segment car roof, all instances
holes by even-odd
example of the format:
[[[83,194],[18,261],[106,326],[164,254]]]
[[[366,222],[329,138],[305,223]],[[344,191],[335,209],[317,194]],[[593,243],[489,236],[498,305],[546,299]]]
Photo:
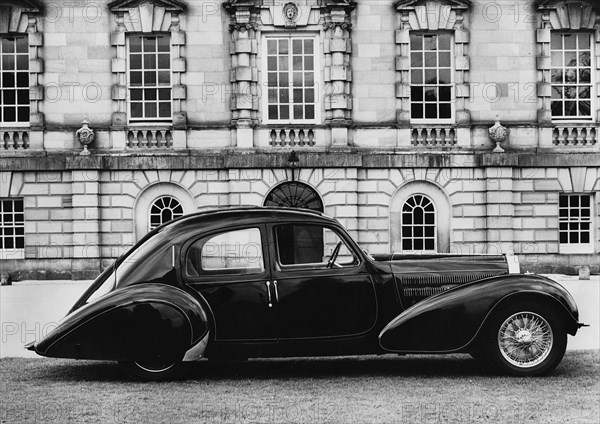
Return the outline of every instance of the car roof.
[[[196,228],[207,227],[225,227],[233,225],[260,224],[274,222],[281,220],[300,220],[304,221],[308,220],[326,223],[337,223],[336,220],[320,212],[306,209],[282,207],[234,207],[214,209],[194,213],[186,215],[171,221],[157,228],[158,232],[162,229],[177,230],[191,226]]]

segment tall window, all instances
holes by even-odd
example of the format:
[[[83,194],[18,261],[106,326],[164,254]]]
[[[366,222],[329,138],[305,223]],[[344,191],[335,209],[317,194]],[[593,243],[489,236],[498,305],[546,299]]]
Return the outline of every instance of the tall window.
[[[593,251],[592,222],[592,196],[588,194],[561,194],[559,197],[559,231],[560,251],[563,253],[584,253]]]
[[[436,240],[437,236],[436,219],[436,213],[434,204],[428,197],[419,194],[409,197],[403,205],[401,217],[402,250],[406,252],[427,251],[437,252],[437,245]]]
[[[591,110],[592,80],[591,47],[591,33],[569,33],[553,32],[551,36],[551,82],[552,90],[551,103],[552,119],[557,120],[592,120]]]
[[[267,121],[277,123],[312,123],[316,122],[318,112],[317,108],[316,57],[316,37],[298,36],[279,36],[265,38],[266,50],[266,64],[265,68],[267,96],[266,107]]]
[[[433,34],[429,33],[414,33],[410,33],[410,50],[411,120],[416,122],[430,120],[450,122],[453,118],[452,97],[452,85],[453,81],[452,72],[452,56],[451,41],[452,37],[450,33],[442,32]]]
[[[140,35],[129,35],[128,40],[128,79],[129,101],[129,119],[131,123],[143,122],[172,121],[171,82],[170,36],[166,35],[154,35],[150,36]]]
[[[183,208],[179,201],[173,197],[169,196],[165,196],[158,198],[151,206],[150,208],[149,231],[173,219],[181,217],[184,213]]]
[[[24,254],[24,223],[23,198],[0,198],[0,259],[22,259]]]
[[[11,125],[21,125],[29,123],[30,106],[29,91],[29,56],[28,39],[27,35],[0,36],[0,124]]]

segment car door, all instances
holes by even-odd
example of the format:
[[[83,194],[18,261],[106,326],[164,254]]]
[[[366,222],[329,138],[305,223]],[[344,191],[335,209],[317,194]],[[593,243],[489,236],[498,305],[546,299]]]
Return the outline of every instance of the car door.
[[[275,316],[279,340],[309,339],[354,336],[368,332],[375,325],[377,318],[377,303],[375,289],[372,279],[355,246],[341,229],[321,224],[294,222],[270,225],[268,230],[270,245],[272,270],[271,274]],[[339,242],[340,246],[337,260],[328,267],[328,261]]]
[[[187,284],[201,294],[209,304],[215,323],[214,336],[216,341],[276,341],[273,313],[269,300],[270,293],[267,286],[270,269],[266,247],[265,229],[262,224],[248,227],[222,229],[192,240],[186,243],[182,268],[182,273]]]

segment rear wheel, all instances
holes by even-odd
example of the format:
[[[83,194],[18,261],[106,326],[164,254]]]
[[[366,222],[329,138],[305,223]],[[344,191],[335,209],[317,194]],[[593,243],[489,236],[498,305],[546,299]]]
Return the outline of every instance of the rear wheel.
[[[131,376],[136,379],[144,381],[165,381],[177,379],[182,373],[184,365],[180,360],[148,360],[144,361],[119,362],[119,365]]]
[[[560,363],[566,350],[567,338],[566,332],[558,314],[552,308],[545,305],[535,305],[524,303],[512,305],[494,315],[488,327],[488,335],[486,351],[486,357],[493,366],[504,373],[520,376],[531,376],[547,374],[553,370]]]

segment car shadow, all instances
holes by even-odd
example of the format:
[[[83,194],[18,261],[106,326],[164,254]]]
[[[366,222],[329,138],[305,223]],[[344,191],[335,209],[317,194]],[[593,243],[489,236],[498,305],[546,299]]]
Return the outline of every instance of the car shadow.
[[[286,379],[319,379],[338,378],[417,377],[440,378],[444,377],[495,376],[484,361],[476,360],[467,355],[431,355],[405,356],[385,355],[383,356],[316,358],[262,359],[243,361],[204,360],[186,364],[185,370],[180,379],[186,381],[221,381],[243,379],[261,380]],[[59,381],[134,381],[114,362],[55,360],[36,368],[30,375],[34,380],[45,379]]]

